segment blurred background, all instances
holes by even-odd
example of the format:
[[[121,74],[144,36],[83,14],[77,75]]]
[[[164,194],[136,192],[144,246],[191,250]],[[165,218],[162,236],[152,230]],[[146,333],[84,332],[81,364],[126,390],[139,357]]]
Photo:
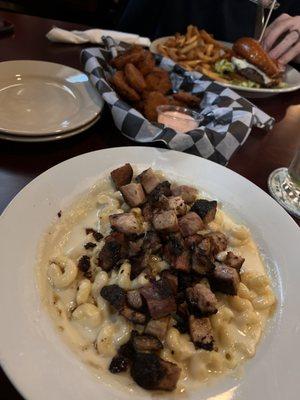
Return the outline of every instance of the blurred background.
[[[128,0],[45,0],[41,1],[33,0],[14,0],[4,1],[0,0],[0,10],[13,11],[31,15],[72,22],[87,24],[91,26],[111,29],[115,27],[120,15]]]

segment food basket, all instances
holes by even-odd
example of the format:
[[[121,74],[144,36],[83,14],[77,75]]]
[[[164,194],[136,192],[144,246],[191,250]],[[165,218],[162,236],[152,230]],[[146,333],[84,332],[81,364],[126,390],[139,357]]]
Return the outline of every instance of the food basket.
[[[173,129],[148,121],[140,112],[124,101],[120,97],[112,87],[109,82],[115,70],[109,65],[110,60],[126,50],[130,46],[122,42],[117,42],[109,37],[103,37],[104,48],[89,48],[82,50],[81,59],[85,71],[88,75],[91,82],[109,106],[116,126],[127,138],[139,143],[148,143],[163,142],[170,149],[197,155],[226,166],[231,157],[246,140],[254,126],[260,128],[273,129],[274,119],[232,90],[208,79],[198,72],[188,72],[171,60],[160,55],[154,54],[156,65],[168,72],[172,83],[172,90],[176,92],[182,90],[196,94],[203,94],[200,106],[200,113],[204,118],[199,127],[186,133],[177,133]]]

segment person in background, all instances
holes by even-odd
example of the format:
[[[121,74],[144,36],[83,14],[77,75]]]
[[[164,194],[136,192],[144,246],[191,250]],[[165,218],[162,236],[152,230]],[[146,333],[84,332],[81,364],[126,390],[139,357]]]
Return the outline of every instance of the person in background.
[[[240,37],[247,36],[254,37],[257,11],[257,3],[248,0],[129,0],[127,5],[119,22],[118,30],[136,33],[153,39],[174,34],[176,32],[184,33],[189,24],[193,24],[214,34],[217,39],[232,42]],[[279,7],[273,11],[271,22],[265,33],[262,43],[271,56],[284,66],[291,61],[300,62],[300,0],[281,0]],[[261,0],[265,8],[271,4],[273,0]]]

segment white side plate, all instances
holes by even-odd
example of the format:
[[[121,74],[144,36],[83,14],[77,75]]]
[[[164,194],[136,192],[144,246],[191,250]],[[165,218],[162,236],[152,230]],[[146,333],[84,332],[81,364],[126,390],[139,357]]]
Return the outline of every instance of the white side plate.
[[[99,114],[96,118],[89,123],[74,130],[50,135],[38,136],[39,135],[34,136],[24,135],[14,135],[6,133],[0,131],[0,139],[8,141],[21,142],[33,143],[42,142],[47,142],[61,140],[74,136],[87,130],[95,124],[100,118],[101,114]]]
[[[93,87],[84,73],[78,70],[59,64],[40,61],[20,60],[16,61],[0,62],[0,132],[19,135],[39,136],[73,131],[89,123],[98,116],[103,107],[104,101]]]

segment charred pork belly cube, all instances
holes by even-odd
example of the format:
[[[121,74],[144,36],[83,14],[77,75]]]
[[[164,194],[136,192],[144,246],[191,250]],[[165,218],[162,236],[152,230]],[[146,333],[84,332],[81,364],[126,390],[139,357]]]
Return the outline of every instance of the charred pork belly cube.
[[[178,215],[184,215],[187,211],[187,206],[181,196],[172,196],[168,198],[169,208],[169,209],[173,209],[176,213]]]
[[[229,251],[224,261],[224,262],[226,265],[235,269],[239,272],[245,260],[245,259],[240,256],[235,255],[233,252]]]
[[[189,271],[191,267],[190,254],[188,250],[184,250],[182,254],[176,257],[175,257],[174,261],[171,265],[174,269],[183,271],[187,272]]]
[[[176,303],[172,291],[170,287],[166,281],[158,280],[160,281],[155,281],[139,289],[142,296],[145,299],[151,318],[158,319],[167,316],[176,311]]]
[[[186,302],[185,301],[182,303],[178,304],[177,313],[172,315],[172,316],[176,321],[176,323],[175,328],[181,333],[187,333],[189,330],[188,324],[189,314],[188,306]]]
[[[167,283],[171,289],[174,295],[177,293],[178,285],[178,277],[172,273],[168,270],[165,270],[161,272],[162,280],[167,282]]]
[[[134,310],[126,306],[120,311],[120,315],[121,315],[134,324],[138,324],[142,325],[146,323],[146,316],[142,313]]]
[[[113,357],[109,366],[109,371],[114,374],[126,371],[129,365],[129,361],[126,357],[119,355],[117,355]]]
[[[109,220],[112,228],[127,235],[134,234],[138,234],[142,232],[142,227],[140,223],[134,214],[129,212],[130,213],[126,213],[114,214],[109,216]]]
[[[203,228],[203,222],[199,216],[194,212],[188,212],[188,213],[180,218],[178,222],[179,224],[180,230],[182,234],[184,237],[193,235]]]
[[[143,388],[149,390],[155,390],[157,387],[160,381],[164,376],[164,372],[158,356],[152,353],[138,353],[134,358],[130,371],[131,376],[136,383]]]
[[[136,181],[142,184],[143,188],[147,194],[151,193],[158,185],[160,183],[160,179],[159,178],[152,169],[153,168],[149,168],[136,177]]]
[[[123,262],[127,255],[127,246],[124,234],[119,232],[114,232],[105,238],[105,243],[103,247],[98,256],[98,266],[102,268],[103,270],[108,271],[122,262]]]
[[[240,281],[239,276],[237,270],[226,265],[222,264],[218,264],[209,278],[211,288],[214,292],[218,291],[230,295],[236,295]]]
[[[133,207],[137,207],[141,205],[146,202],[146,198],[141,184],[137,183],[130,183],[128,184],[120,187],[120,190],[126,203],[130,206]]]
[[[220,232],[212,232],[205,236],[208,237],[210,239],[211,245],[211,251],[213,255],[219,254],[218,253],[226,250],[228,243],[227,237],[222,233]]]
[[[144,251],[148,251],[152,253],[150,254],[154,254],[156,253],[161,249],[162,245],[160,238],[156,232],[152,230],[146,232],[143,242],[143,246],[142,247]]]
[[[213,292],[206,286],[201,283],[199,283],[194,286],[187,288],[186,292],[188,304],[189,304],[192,315],[193,314],[201,316],[208,316],[217,313],[217,299]]]
[[[170,317],[165,317],[158,319],[154,320],[150,320],[147,324],[145,329],[145,333],[153,336],[158,338],[161,341],[165,339],[169,327],[170,321]]]
[[[192,250],[196,250],[194,249],[202,242],[203,238],[203,236],[199,234],[193,234],[195,235],[187,236],[185,239],[185,243],[188,248]]]
[[[187,206],[182,197],[178,196],[170,196],[172,197],[161,196],[160,201],[164,209],[169,210],[174,210],[177,216],[178,215],[185,215],[187,211]]]
[[[182,254],[185,249],[185,244],[183,239],[180,233],[175,233],[177,234],[171,234],[168,236],[166,245],[164,246],[164,250],[167,254],[166,255],[174,256],[178,256]]]
[[[162,379],[160,381],[158,386],[158,390],[172,391],[176,389],[177,383],[179,379],[181,371],[181,369],[175,364],[161,359],[161,361],[162,367],[164,371],[164,375]]]
[[[88,271],[91,265],[90,261],[90,257],[86,255],[85,255],[81,257],[78,262],[78,269],[84,273]]]
[[[103,239],[103,235],[99,232],[92,228],[86,228],[85,231],[87,235],[92,234],[92,235],[95,240],[95,241],[99,242]]]
[[[204,254],[203,254],[202,250],[197,248],[195,252],[193,253],[192,258],[192,269],[196,272],[201,275],[207,275],[211,273],[214,270],[215,266],[212,262],[209,257]]]
[[[147,334],[143,334],[141,335],[137,335],[132,338],[132,343],[135,350],[135,351],[140,352],[149,352],[161,350],[163,346],[160,340],[157,338],[153,336]]]
[[[167,243],[164,247],[163,252],[163,258],[169,263],[171,267],[178,270],[189,271],[190,269],[190,254],[189,250],[185,248],[185,244],[180,234],[176,234],[174,235],[170,235]]]
[[[180,271],[176,271],[176,272],[178,279],[178,292],[184,292],[185,294],[185,291],[188,287],[192,286],[197,283],[202,279],[200,275],[196,274],[192,271],[191,270],[188,274],[187,272],[178,270]],[[184,298],[183,301],[185,300],[185,296],[184,294]]]
[[[129,256],[130,257],[136,256],[142,250],[143,244],[143,238],[142,238],[135,241],[132,241],[134,240],[128,242],[128,246]]]
[[[209,318],[197,318],[192,315],[189,318],[189,329],[191,338],[196,348],[201,348],[209,351],[213,350],[214,340],[212,327]]]
[[[172,210],[168,210],[170,211],[164,211],[154,214],[153,219],[153,225],[156,230],[161,231],[171,232],[175,232],[179,230],[179,227],[177,218],[176,213]]]
[[[131,267],[130,278],[132,280],[134,279],[147,268],[149,262],[150,254],[147,252],[143,253],[143,251],[136,256],[132,257],[130,260]]]
[[[148,199],[151,204],[154,205],[160,200],[161,196],[165,196],[167,197],[171,195],[171,188],[170,190],[171,184],[167,181],[163,181],[156,186],[154,190],[152,190],[148,196]]]
[[[138,335],[138,333],[136,330],[132,330],[131,333],[130,339],[127,342],[120,346],[120,347],[117,354],[128,359],[130,361],[132,361],[135,356],[135,351],[132,344],[132,340],[135,335]]]
[[[211,252],[211,248],[212,248],[210,239],[206,237],[202,239],[202,240],[199,244],[197,250],[207,256],[209,256]]]
[[[122,310],[125,306],[126,302],[126,293],[122,288],[115,284],[111,285],[105,286],[101,289],[100,293],[103,298],[110,303],[110,305],[114,307],[118,311]]]
[[[142,308],[143,304],[142,298],[138,290],[131,290],[127,292],[127,301],[130,307],[131,307],[134,309],[138,310]]]
[[[151,223],[153,218],[153,212],[151,204],[147,203],[145,203],[142,207],[142,214],[145,221]]]
[[[117,189],[118,189],[122,186],[129,184],[131,182],[133,175],[133,170],[130,164],[126,162],[126,164],[116,169],[111,172],[111,177]]]
[[[189,204],[193,203],[196,199],[198,194],[198,190],[192,187],[185,185],[178,186],[176,185],[172,185],[171,190],[173,196],[179,196],[183,199],[185,203]]]
[[[133,379],[137,384],[145,389],[150,390],[164,390],[171,391],[175,389],[179,378],[181,370],[177,366],[177,365],[163,360],[155,354],[151,353],[138,353],[134,359],[130,372]]]
[[[201,200],[196,200],[192,207],[191,206],[191,210],[199,215],[205,224],[206,224],[214,220],[215,218],[216,213],[217,209],[217,202],[215,201],[210,201],[203,199],[199,199]]]

